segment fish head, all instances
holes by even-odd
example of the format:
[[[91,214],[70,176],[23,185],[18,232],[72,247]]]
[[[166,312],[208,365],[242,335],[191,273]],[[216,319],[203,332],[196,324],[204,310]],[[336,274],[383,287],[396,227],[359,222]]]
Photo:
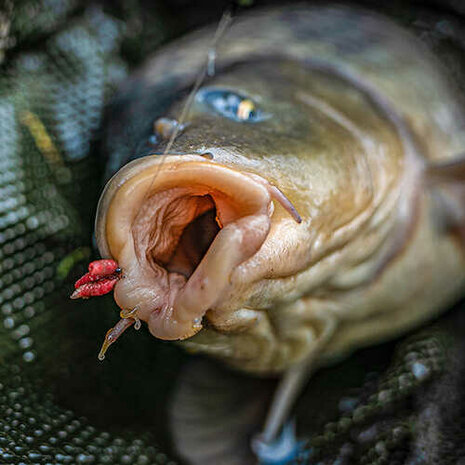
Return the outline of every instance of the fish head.
[[[196,93],[183,119],[178,121],[186,106],[188,96],[175,102],[165,115],[154,122],[154,152],[160,153],[139,158],[122,167],[106,186],[99,204],[96,223],[97,243],[102,256],[116,260],[122,271],[122,279],[115,285],[114,296],[119,307],[146,322],[150,331],[155,337],[168,340],[188,340],[202,332],[199,342],[220,335],[222,341],[256,327],[261,317],[285,302],[298,300],[305,293],[304,284],[294,278],[306,271],[325,251],[335,231],[366,208],[372,202],[371,177],[366,173],[363,157],[353,157],[354,146],[364,152],[358,137],[316,104],[309,104],[305,96],[332,91],[332,98],[336,100],[345,87],[321,72],[310,71],[291,63],[262,62],[238,64],[207,81]],[[357,106],[355,97],[348,105]],[[226,341],[224,351],[230,353]],[[173,131],[178,132],[171,142]]]

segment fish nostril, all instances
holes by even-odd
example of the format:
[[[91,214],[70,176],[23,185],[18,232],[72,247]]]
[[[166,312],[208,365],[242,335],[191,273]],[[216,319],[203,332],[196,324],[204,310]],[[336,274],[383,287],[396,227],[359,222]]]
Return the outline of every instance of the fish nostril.
[[[214,155],[213,154],[209,152],[204,152],[206,153],[202,153],[199,155],[207,159],[212,160],[214,159]]]

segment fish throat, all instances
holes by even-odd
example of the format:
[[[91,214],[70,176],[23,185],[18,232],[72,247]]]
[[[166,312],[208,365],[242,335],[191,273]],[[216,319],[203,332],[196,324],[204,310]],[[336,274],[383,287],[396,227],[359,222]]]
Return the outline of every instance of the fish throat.
[[[148,198],[135,220],[132,230],[137,256],[140,261],[145,259],[155,272],[161,267],[169,273],[176,273],[188,279],[200,263],[221,228],[216,205],[212,195],[192,192],[188,189],[174,189],[156,194]]]

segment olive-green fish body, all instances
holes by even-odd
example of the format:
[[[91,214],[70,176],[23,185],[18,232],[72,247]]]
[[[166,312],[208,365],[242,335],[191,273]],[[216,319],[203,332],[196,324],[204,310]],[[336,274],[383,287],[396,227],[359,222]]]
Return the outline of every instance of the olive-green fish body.
[[[439,63],[417,39],[389,21],[357,9],[296,7],[263,11],[236,19],[216,48],[215,74],[207,78],[198,92],[167,155],[142,157],[133,147],[159,117],[170,118],[156,123],[152,152],[162,152],[171,133],[169,123],[182,115],[188,90],[205,61],[213,30],[200,31],[167,47],[150,60],[122,92],[121,101],[130,103],[109,121],[110,173],[132,159],[109,183],[100,201],[96,231],[101,254],[118,260],[125,276],[115,287],[115,299],[123,310],[134,310],[156,337],[179,340],[189,350],[209,353],[241,369],[256,373],[280,372],[301,361],[313,358],[318,365],[365,345],[398,335],[444,311],[463,291],[465,283],[465,260],[463,252],[463,173],[449,165],[465,147],[464,109]]]

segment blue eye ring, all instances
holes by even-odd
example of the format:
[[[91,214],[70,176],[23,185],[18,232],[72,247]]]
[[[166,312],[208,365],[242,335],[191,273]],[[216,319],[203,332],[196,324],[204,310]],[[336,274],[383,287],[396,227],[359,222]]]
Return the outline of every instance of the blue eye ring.
[[[257,123],[267,119],[271,116],[263,112],[251,98],[231,90],[214,88],[204,88],[199,91],[196,96],[197,102],[201,103],[209,110],[219,115],[237,122],[244,123]]]

